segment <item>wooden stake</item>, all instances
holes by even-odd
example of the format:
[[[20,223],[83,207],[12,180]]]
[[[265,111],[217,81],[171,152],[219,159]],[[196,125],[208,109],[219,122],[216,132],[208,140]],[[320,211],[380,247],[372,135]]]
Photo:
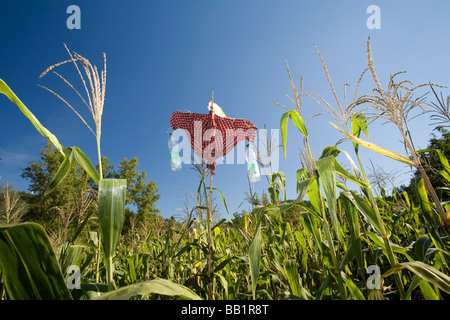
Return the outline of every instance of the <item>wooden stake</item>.
[[[210,175],[209,198],[209,206],[207,222],[208,224],[208,255],[207,259],[208,279],[207,289],[208,293],[208,299],[213,301],[213,297],[212,282],[213,281],[212,274],[212,265],[213,251],[211,226],[212,224],[212,216],[213,214],[212,197],[213,175],[210,169]],[[214,92],[212,90],[211,104],[213,104]]]

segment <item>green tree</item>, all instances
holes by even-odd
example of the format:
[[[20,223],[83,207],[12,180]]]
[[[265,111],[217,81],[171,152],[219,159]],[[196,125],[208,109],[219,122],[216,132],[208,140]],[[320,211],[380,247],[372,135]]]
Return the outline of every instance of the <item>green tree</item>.
[[[127,180],[127,186],[126,205],[128,205],[126,209],[124,225],[124,233],[129,230],[133,220],[137,217],[137,221],[141,226],[145,226],[149,224],[154,225],[154,215],[159,213],[161,211],[155,206],[160,197],[157,186],[155,181],[147,181],[147,174],[145,170],[141,172],[137,168],[139,165],[137,157],[134,157],[130,160],[124,158],[119,165],[118,171],[113,171],[113,166],[109,167],[107,172],[110,173],[112,178],[121,178]],[[104,162],[109,165],[109,161]],[[136,208],[136,212],[132,209]]]
[[[450,193],[444,189],[450,187],[448,182],[439,172],[445,168],[442,165],[436,152],[431,151],[420,154],[420,160],[422,161],[424,169],[430,180],[430,181],[437,192],[442,201],[446,201],[450,200]],[[439,149],[448,160],[450,156],[450,132],[442,126],[438,126],[434,130],[440,133],[440,137],[433,133],[426,149]],[[409,185],[399,188],[401,191],[406,190],[409,194],[414,194],[416,180],[421,176],[417,169],[414,173]]]
[[[22,169],[22,177],[31,181],[28,189],[31,193],[22,193],[21,196],[30,206],[28,212],[22,219],[25,220],[38,222],[48,227],[52,225],[57,213],[56,208],[67,208],[76,204],[80,196],[85,196],[97,187],[83,169],[74,163],[67,175],[57,187],[49,194],[45,194],[49,184],[56,173],[63,159],[62,155],[53,148],[51,144],[47,144],[40,153],[40,161],[34,162],[30,162],[28,167]],[[148,181],[146,172],[138,170],[139,163],[136,157],[130,160],[124,158],[115,172],[114,166],[107,157],[102,156],[102,167],[105,178],[112,178],[127,179],[128,188],[126,202],[127,206],[127,215],[138,214],[140,220],[148,219],[151,214],[159,213],[159,209],[156,208],[156,202],[160,197],[157,186],[155,181]],[[88,210],[96,210],[93,206]],[[136,207],[137,213],[132,209]]]
[[[62,155],[53,147],[50,142],[40,151],[40,161],[35,162],[31,161],[28,167],[22,169],[22,177],[29,180],[30,184],[28,189],[31,193],[21,193],[22,198],[29,204],[29,211],[24,215],[23,220],[28,221],[34,221],[42,224],[46,226],[53,221],[57,213],[54,209],[74,205],[76,196],[91,189],[91,184],[90,179],[83,169],[80,168],[74,163],[63,181],[49,194],[44,194],[52,179],[56,173],[63,159]]]
[[[126,204],[134,204],[137,208],[137,214],[143,217],[147,217],[152,214],[161,212],[155,206],[160,197],[155,181],[147,181],[147,174],[145,170],[141,172],[136,168],[139,166],[138,159],[135,157],[130,160],[124,157],[119,166],[119,170],[113,174],[115,178],[127,179],[127,191]]]

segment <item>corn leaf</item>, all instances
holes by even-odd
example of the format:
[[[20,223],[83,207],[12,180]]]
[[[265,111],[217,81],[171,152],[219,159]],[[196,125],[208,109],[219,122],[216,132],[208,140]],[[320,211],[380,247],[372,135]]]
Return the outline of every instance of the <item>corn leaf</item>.
[[[326,147],[325,147],[319,159],[326,158],[324,157],[332,156],[336,157],[343,151],[334,146],[328,146]]]
[[[447,173],[450,173],[450,165],[448,161],[448,160],[439,149],[425,149],[417,151],[418,154],[428,152],[436,152],[438,156],[440,161],[444,168]]]
[[[436,291],[435,287],[430,283],[422,279],[421,280],[419,283],[419,285],[421,292],[422,292],[425,299],[426,300],[440,300],[440,296],[439,291]]]
[[[304,122],[299,113],[295,110],[290,110],[289,113],[289,117],[304,137],[307,138],[308,136],[308,134],[306,126]]]
[[[316,161],[317,168],[319,175],[321,183],[326,199],[329,214],[330,214],[332,224],[334,227],[337,239],[339,239],[340,226],[339,222],[337,218],[336,193],[336,174],[334,166],[335,160],[334,156],[329,156],[324,158],[323,158]]]
[[[450,277],[434,268],[420,261],[414,261],[410,262],[406,262],[398,264],[394,266],[381,277],[386,277],[398,272],[403,269],[407,269],[412,272],[419,277],[435,285],[440,289],[447,293],[450,293]]]
[[[67,252],[64,261],[62,265],[62,271],[65,272],[68,270],[66,269],[72,265],[74,265],[80,267],[81,261],[81,256],[83,252],[84,248],[83,246],[79,245],[70,245],[67,250]]]
[[[51,181],[47,189],[44,194],[47,195],[53,191],[66,176],[70,170],[72,163],[73,155],[73,151],[70,147],[65,150],[65,157],[59,168],[57,172]]]
[[[353,161],[346,151],[341,150],[334,146],[329,146],[324,149],[320,158],[319,159],[325,158],[329,156],[333,156],[336,158],[340,153],[344,153],[348,159],[355,173],[355,176],[346,170],[340,165],[336,159],[334,161],[334,168],[337,174],[338,174],[344,178],[347,179],[364,188],[370,187],[370,185],[364,181],[364,180],[358,169]],[[298,172],[297,174],[297,180],[298,178]]]
[[[298,268],[297,261],[293,259],[288,259],[284,261],[283,265],[283,269],[288,281],[292,295],[299,297],[306,298],[303,295],[301,281],[298,276]]]
[[[285,179],[285,177],[284,172],[280,171],[272,173],[271,177],[272,181],[270,184],[270,186],[274,188],[274,190],[281,190],[283,194],[284,198],[284,201],[286,201]],[[278,187],[274,186],[277,185],[278,185]],[[278,181],[277,179],[278,177]]]
[[[90,160],[78,147],[74,146],[72,148],[76,160],[86,172],[93,180],[98,185],[101,178],[99,173]]]
[[[22,102],[16,95],[1,78],[0,80],[0,92],[8,97],[13,103],[17,105],[22,112],[31,122],[38,132],[50,141],[62,155],[65,155],[64,149],[55,136],[47,129],[42,125],[34,115]]]
[[[375,210],[371,207],[370,203],[363,198],[354,191],[349,191],[351,192],[342,192],[342,196],[343,195],[349,199],[368,220],[373,227],[379,234],[383,235],[383,229],[381,225],[379,223],[376,214]]]
[[[101,179],[99,185],[98,214],[100,229],[101,229],[105,258],[114,256],[115,249],[118,243],[122,228],[124,219],[125,200],[127,185],[125,179]]]
[[[418,180],[418,181],[416,186],[420,205],[422,210],[422,212],[427,230],[436,248],[441,249],[445,249],[445,245],[442,240],[437,230],[439,227],[436,221],[433,216],[433,212],[431,206],[424,183],[422,178]],[[448,267],[448,260],[440,251],[439,254],[444,262]]]
[[[402,162],[411,166],[415,166],[415,162],[392,151],[369,142],[361,139],[342,130],[332,123],[329,123],[333,126],[344,135],[351,140],[356,143],[371,150],[391,158],[398,161]]]
[[[319,186],[317,180],[313,177],[312,176],[307,192],[308,198],[310,202],[317,213],[318,211],[319,215],[322,211],[321,206],[320,191]]]
[[[341,272],[341,274],[342,278],[347,286],[348,290],[349,288],[350,293],[354,300],[366,300],[360,289],[357,286],[344,272]]]
[[[284,156],[286,160],[286,153],[287,135],[287,123],[289,116],[289,112],[287,112],[283,114],[280,121],[280,128],[282,137],[282,141]]]
[[[414,289],[415,289],[420,285],[418,284],[422,281],[425,281],[420,278],[420,277],[414,275],[410,283],[407,291],[405,294],[405,300],[411,300],[411,295]]]
[[[212,189],[217,191],[219,194],[223,202],[225,208],[228,214],[229,214],[229,211],[228,210],[226,201],[224,197],[220,191],[220,190],[214,187]]]
[[[416,253],[408,249],[398,245],[391,242],[389,242],[389,244],[393,252],[399,253],[404,255],[410,261],[414,261],[419,259],[419,258],[416,254]],[[372,232],[368,231],[366,233],[372,241],[380,247],[386,250],[386,245],[381,237]]]
[[[354,175],[353,175],[340,166],[340,165],[336,160],[335,165],[336,172],[344,178],[349,180],[363,188],[371,188],[370,184],[366,183],[361,173],[356,165],[350,156],[346,151],[342,151],[343,154],[347,157],[348,161],[349,161],[354,173]]]
[[[23,224],[0,226],[0,267],[3,277],[3,281],[9,298],[13,300],[72,300],[71,295],[67,287],[53,250],[47,235],[43,227],[35,223],[23,223]]]
[[[308,137],[308,133],[305,124],[303,120],[296,110],[290,110],[282,115],[280,122],[280,126],[282,138],[282,142],[284,154],[285,159],[286,157],[286,152],[287,130],[287,123],[289,118],[291,119],[294,124],[298,129],[304,137]]]
[[[364,113],[355,113],[357,114],[352,114],[351,120],[352,134],[358,138],[360,137],[361,130],[362,130],[367,138],[369,137],[367,127],[368,129],[368,126],[366,118]],[[355,142],[353,142],[354,147],[357,153],[359,146],[360,145]]]
[[[249,251],[249,258],[250,272],[252,287],[252,291],[253,299],[256,299],[256,292],[257,284],[259,276],[259,268],[261,257],[261,225],[262,213],[259,211],[259,215],[255,233],[253,238],[250,244]]]
[[[139,296],[152,294],[156,294],[168,296],[177,296],[185,300],[203,300],[191,290],[184,286],[165,279],[155,279],[151,280],[135,283],[101,295],[92,300],[128,300],[135,296]]]
[[[309,179],[299,180],[297,175],[297,192],[298,194],[297,201],[302,201],[302,200],[306,194],[308,189],[311,182],[311,181],[310,177]]]
[[[359,222],[357,208],[355,204],[342,194],[340,196],[340,200],[344,208],[347,215],[349,221],[349,225],[351,246],[348,250],[352,250],[355,258],[357,262],[358,267],[360,271],[364,270],[364,264],[362,248],[360,234]]]

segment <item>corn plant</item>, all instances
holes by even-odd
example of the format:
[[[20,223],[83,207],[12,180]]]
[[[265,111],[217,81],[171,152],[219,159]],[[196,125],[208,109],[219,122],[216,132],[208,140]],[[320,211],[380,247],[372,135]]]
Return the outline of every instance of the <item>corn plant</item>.
[[[340,297],[346,299],[348,290],[352,298],[365,298],[345,273],[339,273],[342,269],[349,270],[347,266],[352,259],[356,259],[360,276],[364,279],[363,269],[366,258],[361,254],[363,239],[370,245],[376,244],[380,246],[387,257],[391,268],[384,276],[394,275],[400,299],[410,297],[412,285],[407,293],[403,287],[404,277],[399,271],[407,267],[400,267],[398,255],[402,254],[412,261],[403,262],[410,267],[416,260],[408,250],[391,242],[393,235],[392,230],[386,222],[393,219],[388,212],[379,209],[379,200],[374,195],[358,152],[358,145],[362,145],[395,159],[411,165],[416,165],[414,161],[393,152],[368,143],[362,144],[359,137],[362,131],[368,136],[368,124],[363,110],[354,113],[355,108],[361,104],[364,98],[357,99],[357,91],[362,78],[366,71],[370,70],[374,77],[374,69],[369,60],[369,68],[362,73],[352,102],[347,106],[347,96],[345,91],[345,108],[341,103],[335,91],[323,58],[316,48],[337,104],[339,108],[335,108],[317,93],[303,93],[302,86],[299,93],[294,84],[288,68],[289,76],[295,97],[288,97],[296,108],[290,109],[278,104],[288,110],[281,118],[282,143],[285,151],[286,145],[287,120],[291,119],[304,138],[303,168],[298,171],[297,178],[298,202],[306,195],[310,203],[309,207],[302,205],[313,216],[320,219],[320,226],[311,223],[311,219],[303,220],[316,244],[319,252],[323,255],[322,236],[322,227],[328,244],[334,239],[336,246],[328,246],[331,251],[328,269],[333,271],[332,275],[337,283]],[[314,160],[313,153],[309,145],[306,127],[301,117],[302,95],[309,97],[319,104],[341,125],[342,129],[333,124],[342,133],[353,141],[354,150],[359,162],[361,171],[357,167],[346,152],[333,147],[326,149],[319,160]],[[418,264],[406,269],[419,274],[419,268],[424,272],[429,272],[430,276],[425,279],[447,291],[444,284],[437,284],[439,278],[449,279],[443,274],[437,275],[438,270],[432,271],[422,265]],[[335,179],[336,174],[357,183],[361,188],[362,194],[347,190],[344,186],[337,183]],[[337,163],[335,157],[342,152],[350,162],[354,175],[347,172]],[[361,217],[374,229],[375,233],[371,231],[362,233],[369,237],[361,237]],[[327,290],[329,279],[326,279],[322,288],[319,292],[319,297]],[[337,208],[335,200],[337,197],[336,185],[342,189]],[[403,114],[392,119],[398,119],[399,128],[403,129]],[[346,247],[343,231],[350,232],[350,237]],[[428,284],[421,284],[422,291],[429,293]],[[410,91],[402,103],[414,101],[409,99]],[[343,252],[342,260],[338,261],[339,251]],[[395,87],[395,94],[404,84]],[[335,238],[331,237],[331,230],[335,230]],[[392,99],[385,103],[396,103]],[[375,260],[379,259],[379,255],[375,253]],[[321,194],[321,188],[324,192],[325,198]],[[346,220],[343,212],[348,215]],[[398,110],[404,110],[401,105]],[[436,275],[432,280],[431,274]],[[394,88],[394,81],[390,83]],[[415,285],[420,282],[414,280]],[[343,222],[348,221],[348,226]],[[370,57],[370,46],[368,53]]]
[[[212,222],[205,214],[212,201],[207,189],[218,193],[228,213],[225,197],[219,190],[206,185],[207,172],[199,166],[192,168],[199,173],[199,183],[193,187],[193,206],[186,199],[183,220],[157,218],[147,225],[139,225],[131,219],[128,233],[122,232],[126,181],[102,178],[100,146],[101,118],[106,78],[82,57],[69,51],[70,59],[50,67],[43,75],[66,63],[74,63],[78,74],[83,76],[87,98],[82,98],[94,118],[95,130],[90,130],[96,138],[99,161],[99,171],[94,167],[87,156],[77,147],[63,148],[58,141],[33,115],[1,79],[0,91],[9,97],[31,121],[38,131],[50,140],[64,158],[49,191],[63,179],[69,167],[77,163],[86,171],[98,189],[97,193],[99,230],[90,230],[81,241],[78,236],[84,229],[88,216],[78,223],[72,237],[57,252],[53,249],[45,231],[40,225],[29,223],[0,226],[0,296],[4,299],[180,299],[243,300],[261,299],[274,300],[316,300],[417,299],[438,300],[447,299],[450,293],[449,242],[442,217],[425,180],[421,176],[417,181],[414,195],[394,189],[389,193],[382,187],[376,195],[359,152],[359,146],[363,146],[406,164],[416,167],[416,159],[374,145],[361,137],[369,138],[369,126],[374,118],[364,106],[370,103],[382,108],[392,104],[401,115],[399,120],[407,139],[411,137],[405,116],[414,108],[409,103],[424,103],[423,99],[413,100],[406,82],[396,83],[392,77],[385,93],[377,87],[374,95],[357,96],[360,83],[368,70],[375,80],[373,63],[362,73],[352,100],[347,103],[347,84],[344,88],[344,101],[336,93],[323,57],[316,48],[335,101],[331,103],[315,92],[303,93],[303,78],[297,90],[286,62],[287,69],[294,96],[287,96],[293,107],[277,104],[285,109],[280,120],[283,150],[286,157],[288,123],[293,123],[301,138],[300,167],[294,177],[297,182],[295,199],[287,199],[286,177],[283,172],[272,172],[267,176],[268,190],[271,200],[263,203],[252,201],[252,210],[238,219],[221,219],[215,206]],[[333,126],[352,142],[352,155],[341,147],[341,140],[318,153],[312,148],[307,122],[302,116],[305,100],[319,104],[333,119]],[[440,150],[421,150],[415,153],[435,152],[442,165],[441,175],[450,187],[450,165]],[[379,267],[380,275],[372,287],[370,272],[372,266]],[[75,276],[66,271],[75,265],[79,267],[79,282],[74,282]],[[68,85],[75,89],[60,73],[54,73]],[[80,289],[68,289],[69,284],[78,284]],[[249,201],[257,197],[250,188]],[[450,203],[440,203],[447,212]],[[273,147],[267,142],[268,153]],[[407,95],[397,95],[407,89]],[[354,188],[348,187],[346,182],[351,182]],[[61,99],[54,91],[45,88]],[[76,112],[84,123],[89,124]]]
[[[64,149],[57,139],[49,130],[45,128],[9,87],[0,78],[0,92],[7,96],[16,105],[42,135],[47,138],[64,157],[63,161],[51,183],[48,192],[52,190],[67,174],[72,164],[73,158],[87,173],[98,186],[98,218],[100,229],[98,241],[97,254],[96,281],[99,279],[100,253],[100,242],[103,250],[106,275],[106,282],[109,292],[116,288],[114,281],[114,265],[113,261],[123,224],[125,204],[126,181],[122,179],[103,179],[100,147],[101,125],[105,95],[106,79],[106,59],[105,55],[105,69],[99,74],[96,67],[91,65],[87,59],[76,53],[72,54],[66,47],[71,59],[53,65],[41,74],[41,77],[54,68],[66,63],[73,62],[83,83],[87,96],[87,102],[69,81],[54,71],[52,71],[74,90],[91,112],[96,128],[95,133],[75,109],[56,93],[47,88],[64,102],[79,116],[96,138],[99,163],[97,170],[86,155],[79,148],[75,146]],[[63,280],[60,267],[56,260],[45,231],[34,224],[4,226],[0,230],[0,243],[3,249],[0,267],[8,296],[13,299],[68,299],[72,298]],[[137,284],[133,287],[125,288],[112,296],[116,297],[134,295],[154,291],[161,294],[178,295],[187,298],[198,298],[195,294],[187,294],[184,288],[163,280],[155,282]],[[73,262],[79,260],[80,254],[79,248],[73,246],[68,249],[69,261]],[[27,237],[36,244],[22,247],[18,243],[18,239]],[[76,62],[81,62],[88,82],[83,76]],[[35,278],[42,280],[42,283],[35,283]],[[87,81],[91,90],[88,91]],[[49,270],[47,274],[42,270]],[[24,286],[18,288],[19,283]],[[75,233],[80,234],[81,229]]]

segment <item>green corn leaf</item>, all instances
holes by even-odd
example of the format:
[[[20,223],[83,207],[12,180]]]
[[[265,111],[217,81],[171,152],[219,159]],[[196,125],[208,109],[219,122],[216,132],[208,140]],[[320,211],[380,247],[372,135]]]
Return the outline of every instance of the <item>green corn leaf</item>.
[[[107,263],[107,270],[112,273],[112,258],[115,254],[115,250],[117,246],[122,229],[124,220],[125,203],[127,186],[125,179],[102,179],[99,184],[98,215],[98,219],[102,237],[105,260]]]
[[[381,277],[387,277],[405,268],[412,272],[419,277],[435,285],[440,289],[447,293],[450,293],[450,277],[434,268],[431,266],[419,261],[414,261],[410,262],[406,262],[398,264],[394,266]]]
[[[326,146],[322,152],[322,154],[319,159],[326,158],[324,157],[332,156],[336,157],[343,151],[334,146],[327,146],[327,148]]]
[[[309,215],[302,215],[300,216],[302,223],[302,224],[305,228],[305,233],[306,231],[307,238],[312,238],[314,241],[318,250],[319,250],[322,255],[322,251],[323,253],[321,235],[318,229],[314,218]],[[310,249],[313,250],[313,248],[310,244]]]
[[[311,182],[311,179],[308,179],[304,180],[298,180],[297,183],[297,190],[298,194],[297,201],[302,201],[302,200],[306,194],[308,189]]]
[[[229,286],[228,282],[225,277],[218,273],[214,274],[218,277],[221,284],[224,290],[224,300],[230,300],[228,290]]]
[[[372,207],[371,207],[370,203],[363,198],[354,191],[350,191],[352,192],[342,192],[342,194],[346,197],[354,204],[355,204],[359,211],[368,219],[370,223],[379,234],[383,235],[383,229],[381,225],[379,223],[377,218],[376,213]]]
[[[422,279],[419,284],[420,289],[424,296],[425,300],[440,300],[440,298],[439,291],[436,290],[432,284]]]
[[[319,159],[325,158],[329,156],[337,157],[340,153],[344,153],[348,159],[353,170],[356,176],[350,173],[346,170],[338,163],[336,159],[334,161],[334,168],[337,174],[338,174],[344,178],[347,179],[364,188],[370,187],[370,185],[365,182],[354,162],[346,151],[341,150],[334,146],[329,146],[324,149],[320,158]],[[298,180],[298,175],[297,178]]]
[[[337,161],[335,161],[335,165],[336,173],[358,185],[363,188],[371,188],[371,186],[366,182],[365,182],[363,177],[356,165],[350,156],[346,151],[342,151],[343,154],[347,157],[348,161],[349,161],[354,173],[354,175],[353,175],[347,171],[342,167],[340,165]]]
[[[296,110],[290,110],[282,115],[280,122],[280,126],[282,138],[282,142],[284,154],[284,155],[286,159],[286,152],[287,130],[287,123],[289,118],[291,119],[294,124],[298,129],[304,137],[308,137],[308,133],[305,124],[303,120]]]
[[[369,137],[367,127],[368,129],[368,126],[366,118],[364,113],[355,113],[357,114],[352,114],[351,120],[352,134],[358,138],[360,137],[361,130],[362,130],[367,138]],[[359,143],[353,142],[354,147],[357,153],[359,147]]]
[[[408,249],[398,245],[391,242],[389,244],[393,252],[399,253],[404,255],[410,261],[414,261],[419,259],[419,258],[416,254],[416,253]],[[373,242],[379,246],[386,250],[386,245],[381,237],[372,232],[368,231],[366,233]]]
[[[250,244],[249,251],[249,258],[250,272],[252,287],[252,291],[253,299],[256,299],[256,292],[257,284],[259,277],[259,268],[261,257],[261,224],[262,214],[260,211],[259,215],[255,233],[253,238]]]
[[[418,287],[420,282],[423,281],[420,277],[414,275],[411,281],[410,282],[407,292],[405,294],[405,300],[411,300],[411,297],[412,291]]]
[[[443,170],[439,171],[438,174],[439,174],[447,180],[447,182],[450,182],[450,176],[448,172]]]
[[[236,256],[233,256],[224,260],[218,265],[215,267],[214,272],[215,273],[221,270],[225,267],[232,262],[233,259],[240,259],[240,258]]]
[[[140,282],[120,288],[116,290],[103,294],[97,297],[92,300],[128,300],[133,297],[142,295],[157,294],[167,296],[177,296],[182,299],[187,300],[203,300],[191,290],[184,286],[165,279],[154,279],[151,280]]]
[[[310,202],[315,210],[317,212],[318,212],[320,216],[321,211],[322,213],[321,204],[320,191],[319,186],[317,181],[314,177],[310,178],[311,179],[309,187],[307,191],[308,198]]]
[[[128,265],[128,275],[130,278],[131,283],[136,283],[136,272],[134,260],[134,257],[128,257],[127,256],[126,261]]]
[[[342,270],[355,258],[354,251],[351,238],[349,238],[348,241],[347,245],[347,249],[344,254],[344,255],[340,261],[339,262],[339,269]]]
[[[275,204],[279,203],[279,189],[278,189],[275,187],[279,184],[273,184],[273,182],[269,188],[268,186],[268,190],[270,197],[270,198],[273,204]]]
[[[405,295],[405,300],[411,300],[411,295],[414,289],[415,289],[419,286],[426,301],[427,300],[439,300],[440,298],[439,292],[437,292],[433,286],[430,283],[415,275],[414,276],[410,282],[409,288],[408,289]]]
[[[360,289],[357,286],[344,272],[341,272],[341,276],[350,292],[350,293],[354,300],[366,300]]]
[[[342,193],[340,196],[340,200],[344,208],[347,215],[349,221],[350,237],[350,242],[351,240],[353,254],[357,262],[358,267],[361,272],[364,268],[364,261],[360,235],[359,237],[360,232],[358,214],[356,205],[352,202],[346,197]]]
[[[323,218],[321,214],[315,210],[315,208],[306,204],[304,205],[300,203],[298,203],[295,205],[302,209],[306,210],[307,213],[309,213],[320,221],[323,222]],[[303,215],[306,212],[302,212]]]
[[[308,136],[308,134],[306,126],[302,118],[299,113],[295,110],[290,110],[289,113],[289,117],[304,137],[307,138]]]
[[[294,233],[296,239],[300,244],[302,248],[307,248],[306,241],[303,235],[300,231],[296,230]]]
[[[444,168],[446,172],[450,174],[450,165],[448,161],[448,160],[439,149],[425,149],[417,151],[418,154],[428,152],[436,152],[438,156],[440,161]]]
[[[66,284],[48,237],[43,227],[35,223],[23,223],[23,224],[0,226],[0,269],[2,273],[4,285],[10,299],[15,300],[71,300],[72,298]]]
[[[371,150],[386,156],[398,161],[402,162],[411,166],[415,166],[415,162],[392,151],[369,142],[361,139],[342,130],[332,123],[329,123],[344,135],[351,140],[356,143]]]
[[[222,218],[220,221],[211,227],[211,230],[215,230],[214,229],[219,227],[221,225],[227,221],[227,220],[226,218]]]
[[[336,192],[336,174],[334,165],[335,161],[334,156],[330,156],[323,158],[316,161],[317,168],[319,175],[322,187],[324,191],[327,203],[328,211],[330,215],[332,224],[334,228],[336,235],[337,239],[339,239],[340,225],[337,217]]]
[[[419,260],[423,262],[426,262],[427,258],[427,253],[429,252],[430,246],[432,242],[432,239],[428,237],[422,237],[415,241],[413,245],[413,249]]]
[[[176,257],[177,257],[183,254],[184,253],[189,251],[193,247],[201,248],[201,245],[197,242],[190,242],[192,243],[187,243],[178,253],[173,256]]]
[[[81,151],[82,150],[75,146],[72,148],[76,160],[86,172],[93,180],[98,185],[101,178],[99,173],[88,157]]]
[[[434,152],[438,155],[440,162],[444,168],[445,169],[438,172],[438,173],[444,177],[449,183],[450,181],[450,165],[447,158],[443,155],[442,151],[438,149],[425,149],[417,151],[418,154],[428,152]]]
[[[300,280],[298,276],[298,266],[296,260],[292,259],[288,259],[284,261],[283,265],[283,269],[286,276],[287,277],[291,292],[294,296],[301,297],[302,293],[302,286]]]
[[[281,190],[283,194],[284,198],[284,201],[286,201],[285,179],[285,177],[284,172],[280,171],[272,173],[271,177],[272,181],[270,185],[272,188],[273,186],[275,190]],[[278,185],[278,187],[275,187],[275,185]],[[278,181],[277,179],[278,177]]]
[[[224,204],[224,206],[228,214],[229,214],[229,211],[228,210],[226,201],[224,197],[220,191],[220,190],[214,187],[212,189],[217,191],[219,194]]]
[[[76,266],[80,267],[81,261],[81,256],[83,252],[84,248],[83,246],[79,245],[69,245],[67,251],[66,256],[64,260],[64,262],[62,266],[62,271],[66,273],[68,268],[72,265],[76,265]]]
[[[368,139],[369,136],[367,119],[364,113],[360,112],[358,113],[352,114],[351,120],[352,130],[353,135],[359,137],[361,132],[362,130],[363,132]]]
[[[47,129],[42,125],[34,115],[22,102],[16,95],[1,78],[0,81],[0,92],[8,97],[12,102],[18,106],[21,111],[31,122],[38,132],[50,141],[56,148],[61,154],[65,156],[64,149],[55,136]]]
[[[283,114],[280,121],[280,128],[282,137],[282,141],[284,156],[286,160],[286,153],[287,135],[287,122],[289,118],[289,112],[287,112]]]
[[[418,180],[416,187],[419,197],[419,201],[427,230],[436,248],[440,249],[444,249],[446,247],[437,230],[438,230],[439,226],[433,216],[434,215],[431,206],[424,183],[422,178]],[[448,267],[448,259],[440,251],[439,254],[444,262]]]
[[[445,247],[437,231],[438,229],[438,225],[433,217],[433,213],[426,189],[422,177],[417,182],[416,186],[419,197],[419,201],[428,231],[436,247],[442,249]]]
[[[51,181],[47,189],[44,194],[47,195],[53,191],[66,176],[70,170],[72,163],[73,155],[73,151],[70,147],[65,149],[65,157],[59,168],[57,172]]]

